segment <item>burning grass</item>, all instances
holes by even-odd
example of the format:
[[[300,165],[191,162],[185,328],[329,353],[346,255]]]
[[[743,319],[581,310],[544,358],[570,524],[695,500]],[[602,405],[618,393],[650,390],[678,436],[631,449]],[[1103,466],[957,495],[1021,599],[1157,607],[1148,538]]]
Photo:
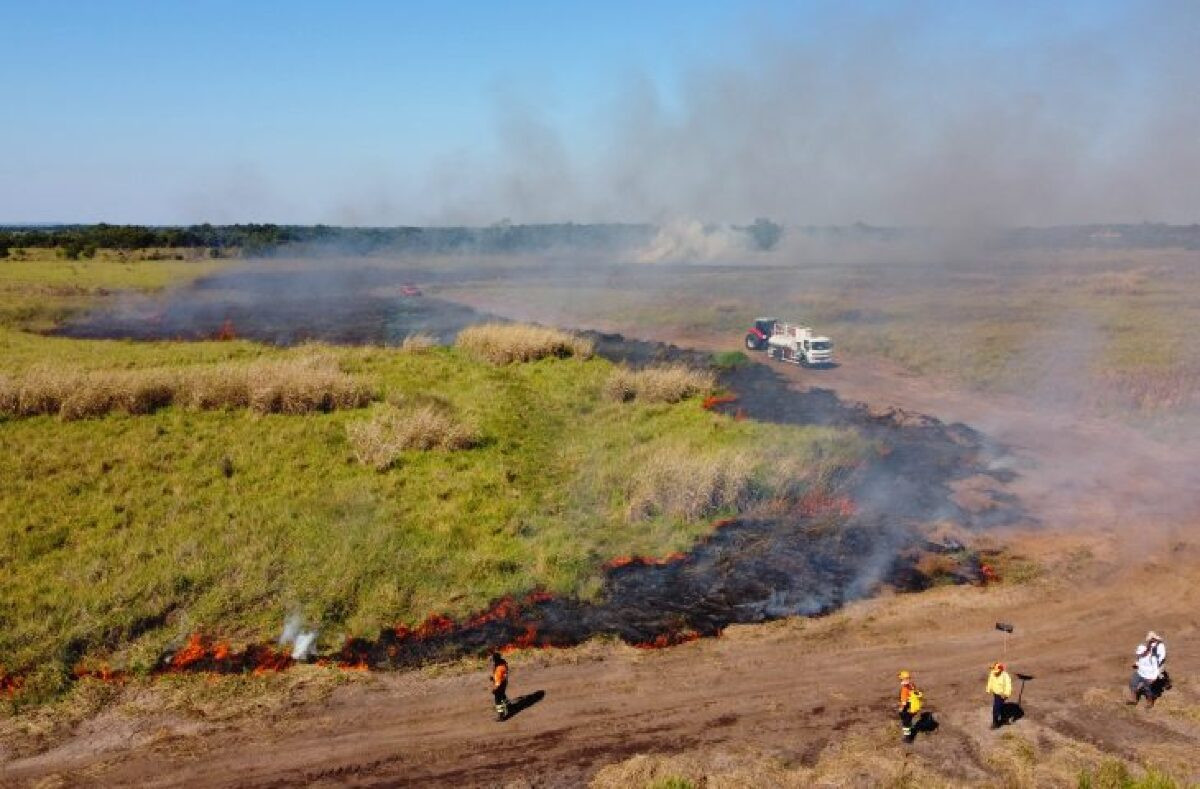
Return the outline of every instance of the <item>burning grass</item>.
[[[379,412],[371,420],[347,424],[347,436],[359,462],[382,472],[396,464],[406,451],[449,450],[469,449],[479,444],[480,436],[477,430],[460,422],[445,410],[434,405],[425,405],[406,409],[389,406]]]
[[[634,370],[623,366],[615,369],[606,382],[606,393],[610,398],[619,402],[640,401],[650,403],[675,403],[696,395],[710,392],[716,384],[714,373],[707,370],[699,370],[682,365],[661,366]]]
[[[342,372],[335,357],[311,353],[298,357],[258,361],[247,364],[231,363],[197,367],[89,371],[40,366],[18,376],[0,377],[0,414],[15,417],[54,415],[65,421],[100,417],[115,412],[141,416],[174,404],[195,410],[248,409],[260,414],[301,414],[363,407],[373,399],[373,390],[361,379]]]
[[[456,345],[476,357],[497,365],[503,365],[515,362],[527,362],[549,357],[563,358],[570,357],[585,359],[592,355],[593,346],[590,341],[570,333],[534,325],[490,323],[466,328],[458,334]]]

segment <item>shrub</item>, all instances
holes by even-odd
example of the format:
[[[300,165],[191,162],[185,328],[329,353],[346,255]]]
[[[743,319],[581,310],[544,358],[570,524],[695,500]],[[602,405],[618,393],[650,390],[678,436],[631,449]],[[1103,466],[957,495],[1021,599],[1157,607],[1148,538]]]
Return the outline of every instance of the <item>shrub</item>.
[[[743,351],[725,351],[713,353],[713,364],[717,367],[723,370],[730,370],[739,368],[751,362],[749,358]]]
[[[617,367],[606,381],[606,394],[611,398],[620,402],[633,401],[675,403],[694,395],[710,391],[715,385],[715,377],[711,371],[693,369],[683,365],[634,370],[626,367]]]
[[[593,352],[593,344],[588,340],[563,331],[531,325],[491,323],[464,328],[456,338],[456,345],[477,357],[497,365],[531,361],[547,357],[570,357],[589,358]]]
[[[466,449],[478,445],[479,437],[475,430],[461,423],[445,410],[434,405],[426,405],[408,409],[387,408],[370,420],[347,425],[348,438],[359,462],[381,471],[393,466],[404,451],[441,449],[446,450]]]

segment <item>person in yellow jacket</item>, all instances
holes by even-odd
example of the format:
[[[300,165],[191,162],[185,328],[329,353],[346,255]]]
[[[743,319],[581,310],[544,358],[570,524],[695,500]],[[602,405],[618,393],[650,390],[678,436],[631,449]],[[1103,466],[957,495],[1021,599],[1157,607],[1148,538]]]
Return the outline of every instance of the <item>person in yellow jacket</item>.
[[[912,742],[915,737],[914,721],[916,714],[920,710],[922,701],[922,694],[917,688],[909,671],[903,669],[897,673],[900,681],[899,706],[899,714],[902,730],[902,738],[904,742]]]
[[[992,665],[988,675],[986,686],[986,692],[992,696],[993,703],[992,708],[992,729],[997,729],[1005,723],[1004,707],[1012,692],[1012,680],[1006,670],[1006,666],[1002,663],[997,662]]]

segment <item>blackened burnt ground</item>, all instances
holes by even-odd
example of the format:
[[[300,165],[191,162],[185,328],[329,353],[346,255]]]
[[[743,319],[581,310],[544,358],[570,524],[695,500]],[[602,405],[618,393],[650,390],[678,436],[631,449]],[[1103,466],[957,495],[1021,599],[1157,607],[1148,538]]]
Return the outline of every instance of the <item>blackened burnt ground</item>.
[[[828,389],[795,390],[774,370],[763,364],[748,364],[722,372],[722,382],[738,399],[719,407],[752,419],[783,424],[836,426],[858,431],[875,447],[869,459],[834,482],[833,494],[853,501],[852,512],[773,507],[724,523],[682,558],[668,562],[636,561],[606,570],[604,590],[596,601],[541,597],[500,601],[489,611],[467,621],[411,631],[383,630],[376,640],[357,639],[344,646],[341,660],[382,668],[408,666],[506,646],[570,646],[602,633],[639,646],[665,646],[702,636],[718,635],[729,624],[757,622],[789,615],[825,614],[886,584],[916,591],[934,582],[917,567],[921,556],[930,552],[952,554],[956,568],[948,580],[962,582],[982,581],[978,559],[958,544],[928,541],[922,527],[939,521],[971,529],[1030,520],[1016,499],[1001,492],[983,513],[968,511],[954,501],[954,482],[983,475],[998,489],[1012,479],[1012,472],[992,470],[1005,450],[969,427],[899,410],[875,411],[862,404],[844,402]],[[709,355],[662,344],[629,341],[617,335],[592,334],[600,355],[635,366],[667,362],[708,365]]]

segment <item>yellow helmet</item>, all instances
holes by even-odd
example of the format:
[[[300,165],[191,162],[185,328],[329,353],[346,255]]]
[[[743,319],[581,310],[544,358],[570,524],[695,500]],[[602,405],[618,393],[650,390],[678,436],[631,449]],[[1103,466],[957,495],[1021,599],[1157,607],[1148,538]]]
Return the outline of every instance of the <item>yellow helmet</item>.
[[[907,670],[902,670],[898,672],[898,678],[902,680],[910,679],[912,674]]]

